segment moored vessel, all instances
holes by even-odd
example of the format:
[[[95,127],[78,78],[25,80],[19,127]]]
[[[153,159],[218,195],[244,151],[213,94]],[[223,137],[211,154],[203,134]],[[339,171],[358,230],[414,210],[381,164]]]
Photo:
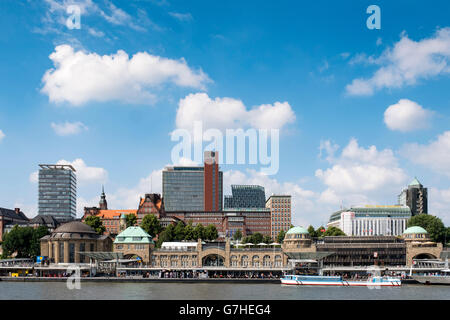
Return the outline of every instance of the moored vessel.
[[[393,277],[386,277],[379,276],[371,277],[366,280],[346,280],[339,276],[322,276],[316,275],[312,276],[304,275],[285,275],[281,280],[281,284],[288,285],[307,285],[330,286],[361,286],[376,287],[383,286],[397,287],[401,286],[401,279]]]

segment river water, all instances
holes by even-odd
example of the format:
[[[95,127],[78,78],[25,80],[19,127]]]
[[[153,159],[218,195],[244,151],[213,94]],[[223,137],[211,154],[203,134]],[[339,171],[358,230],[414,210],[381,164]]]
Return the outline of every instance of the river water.
[[[284,286],[277,284],[208,283],[96,283],[81,282],[81,288],[69,290],[65,282],[12,282],[0,281],[0,300],[51,300],[55,299],[62,300],[84,300],[99,299],[114,300],[118,299],[133,300],[137,299],[154,300],[394,300],[450,300],[450,286],[404,285],[400,287],[369,288],[365,287],[330,287]]]

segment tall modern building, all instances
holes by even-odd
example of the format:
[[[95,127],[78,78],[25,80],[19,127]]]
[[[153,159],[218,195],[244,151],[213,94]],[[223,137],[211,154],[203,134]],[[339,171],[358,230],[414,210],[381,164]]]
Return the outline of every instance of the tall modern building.
[[[226,195],[224,201],[224,208],[266,208],[265,192],[264,187],[256,185],[231,185],[232,195]]]
[[[70,220],[76,218],[76,170],[70,165],[51,165],[41,164],[39,172],[38,207],[38,215],[52,215],[59,220]]]
[[[190,167],[175,166],[164,168],[162,175],[162,187],[164,206],[166,211],[221,211],[223,206],[223,173],[219,170],[218,161],[218,152],[206,151],[204,157],[204,166]]]
[[[222,186],[223,188],[223,179],[222,172],[219,171],[219,163],[218,152],[212,151],[205,151],[204,154],[204,211],[220,211],[223,207],[222,203],[223,199]]]
[[[271,235],[272,239],[276,239],[281,230],[282,231],[287,232],[291,226],[291,195],[271,195],[266,202],[266,208],[270,208],[271,218]]]
[[[402,191],[398,198],[399,205],[408,206],[411,210],[412,216],[424,213],[428,213],[427,194],[427,188],[424,188],[422,184],[421,184],[416,177],[408,186],[408,188]]]

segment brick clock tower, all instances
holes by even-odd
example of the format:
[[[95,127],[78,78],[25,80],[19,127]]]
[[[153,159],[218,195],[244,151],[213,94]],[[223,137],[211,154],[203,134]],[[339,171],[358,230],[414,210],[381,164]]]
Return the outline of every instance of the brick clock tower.
[[[222,182],[219,176],[219,169],[218,162],[219,164],[218,152],[214,151],[205,151],[204,154],[204,211],[218,211],[222,210],[220,195],[222,194],[221,190],[222,186]]]

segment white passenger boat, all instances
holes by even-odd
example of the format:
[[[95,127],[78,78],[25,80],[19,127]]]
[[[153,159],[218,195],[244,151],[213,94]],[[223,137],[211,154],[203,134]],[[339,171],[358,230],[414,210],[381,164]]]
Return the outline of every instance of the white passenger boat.
[[[396,287],[401,286],[401,278],[376,276],[368,279],[359,281],[357,280],[345,280],[340,276],[322,276],[292,275],[285,275],[281,280],[281,284],[288,285],[307,285],[330,286],[366,286],[370,287],[387,286],[394,286]]]

